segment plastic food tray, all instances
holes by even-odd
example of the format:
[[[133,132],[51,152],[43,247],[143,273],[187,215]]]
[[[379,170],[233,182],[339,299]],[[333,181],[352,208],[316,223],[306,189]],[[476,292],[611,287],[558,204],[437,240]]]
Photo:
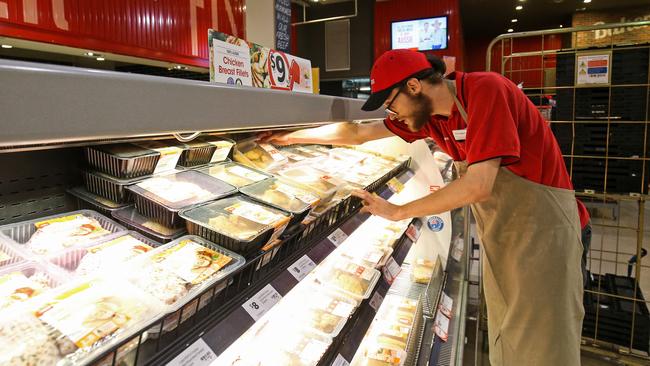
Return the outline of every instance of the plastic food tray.
[[[296,292],[285,297],[280,308],[276,319],[291,319],[291,323],[298,324],[306,327],[312,331],[323,336],[334,338],[338,335],[358,305],[356,301],[340,294],[329,291],[323,291],[322,287],[312,285],[308,285],[296,290]],[[336,324],[333,324],[331,331],[325,331],[313,325],[319,311],[328,314],[337,320]]]
[[[113,235],[117,233],[127,231],[124,227],[118,224],[114,221],[94,211],[88,210],[79,210],[27,221],[6,225],[0,227],[0,233],[14,242],[22,250],[32,252],[26,244],[37,231],[35,224],[43,221],[55,219],[78,214],[95,219],[103,229],[107,230],[109,233],[101,237],[97,237],[77,243],[67,249],[74,247],[85,247],[93,244],[102,239]],[[51,251],[48,255],[65,250],[65,249]],[[40,255],[37,252],[32,254]]]
[[[153,174],[161,154],[159,152],[141,147],[134,144],[125,143],[123,144],[118,144],[89,147],[85,148],[85,156],[88,164],[96,169],[119,179],[130,179]]]
[[[263,181],[241,188],[239,192],[255,200],[289,213],[294,215],[288,225],[289,227],[301,223],[311,210],[314,207],[319,203],[320,199],[314,192],[304,189],[282,179],[274,178]],[[284,197],[290,197],[292,203],[296,203],[292,210],[291,203],[284,204],[280,204],[265,196],[265,192],[271,189],[270,187],[277,185],[288,187],[288,190],[293,190],[309,196],[313,196],[312,202],[305,202],[294,196],[289,196],[285,193]],[[292,195],[292,192],[287,193]],[[281,190],[279,193],[282,194]]]
[[[21,262],[25,260],[24,254],[20,251],[16,249],[14,245],[12,245],[11,241],[5,238],[0,237],[0,269],[5,268],[3,267],[14,265]]]
[[[29,279],[36,274],[42,273],[44,284],[46,287],[42,289],[42,293],[48,290],[53,289],[65,282],[59,275],[51,272],[49,268],[38,262],[30,261],[26,261],[0,269],[0,282],[3,277],[15,272],[21,273]],[[3,297],[9,297],[10,295],[5,284],[2,294],[0,292],[0,311],[4,310],[9,303],[5,303]],[[29,297],[26,297],[20,302],[25,301],[41,294],[29,294]],[[10,304],[14,305],[20,301],[15,301]]]
[[[182,209],[220,198],[236,192],[236,188],[226,183],[207,175],[192,170],[188,170],[177,173],[151,178],[126,188],[134,194],[136,209],[143,215],[151,218],[155,221],[167,227],[178,227],[184,224],[178,212]],[[157,179],[164,183],[166,182],[173,185],[164,190],[166,192],[172,192],[177,189],[176,185],[181,184],[191,184],[202,190],[204,194],[199,197],[193,196],[177,201],[170,201],[147,189],[142,187],[150,183],[152,179]]]
[[[186,221],[189,234],[197,235],[228,249],[245,256],[259,252],[260,249],[270,241],[274,233],[274,227],[270,225],[266,225],[256,224],[259,228],[257,235],[247,240],[239,238],[232,237],[225,233],[219,232],[209,225],[209,220],[220,215],[224,216],[231,215],[223,209],[239,201],[245,201],[252,202],[241,196],[236,196],[201,205],[181,212],[180,214]]]
[[[164,309],[158,301],[144,294],[136,287],[124,280],[114,277],[103,279],[84,279],[77,281],[72,281],[35,299],[30,305],[30,315],[39,314],[40,321],[49,323],[49,329],[56,330],[55,334],[65,334],[66,329],[76,329],[78,324],[69,324],[81,322],[99,338],[94,341],[89,337],[79,340],[84,346],[64,355],[64,361],[60,364],[86,364],[94,358],[116,347],[121,341],[130,339],[145,326],[155,319],[161,316]],[[110,324],[110,319],[97,318],[97,314],[103,314],[107,312],[118,312],[123,321],[117,329],[115,324]],[[87,333],[75,332],[76,338],[81,337]],[[109,327],[110,332],[102,331],[102,327]],[[69,333],[65,339],[71,342]]]
[[[217,161],[222,161],[231,156],[231,152],[235,144],[234,141],[226,139],[197,139],[195,141],[184,143],[184,150],[177,164],[184,167],[192,167],[202,165],[213,162],[213,157]],[[227,148],[223,147],[219,148],[219,143],[230,144],[230,147],[225,151],[219,151],[216,157],[215,155],[216,149],[222,150]]]
[[[133,206],[130,206],[125,208],[113,211],[112,214],[113,218],[130,229],[138,232],[160,243],[168,243],[178,238],[186,233],[185,227],[177,228],[168,228],[140,214]]]
[[[259,144],[251,139],[247,141],[242,141],[236,145],[234,160],[241,162],[245,165],[255,167],[264,171],[273,171],[288,163],[288,159],[272,146],[267,144]],[[259,158],[253,158],[252,153]]]
[[[337,179],[329,176],[315,169],[308,166],[301,166],[299,167],[294,167],[282,170],[278,172],[280,176],[297,185],[317,193],[321,199],[321,204],[325,204],[331,200],[332,200],[338,189],[342,188],[344,184]]]
[[[115,202],[119,204],[129,202],[129,193],[126,189],[127,186],[134,184],[142,180],[147,177],[141,177],[133,179],[123,180],[114,178],[108,175],[99,172],[83,171],[83,177],[85,186],[88,191],[102,197]]]
[[[111,216],[112,212],[132,205],[128,203],[121,204],[99,196],[86,190],[83,186],[68,189],[66,192],[75,198],[78,209],[88,209],[96,211],[107,216]]]
[[[376,268],[376,269],[384,266],[393,252],[393,248],[387,248],[369,245],[363,245],[357,242],[349,242],[350,245],[342,244],[346,246],[340,251],[342,257],[351,259],[351,261],[359,263],[369,267]]]
[[[136,232],[130,231],[119,235],[99,241],[91,247],[74,249],[59,253],[49,257],[48,260],[53,264],[62,269],[67,274],[71,276],[78,276],[77,270],[83,259],[93,251],[93,248],[113,242],[121,240],[128,236],[153,248],[159,247],[161,244],[150,239]],[[119,263],[114,260],[113,261],[109,261],[111,265],[110,270],[114,270],[113,274],[121,267],[125,266],[126,262]],[[108,271],[109,267],[93,273],[94,274],[104,271]],[[133,260],[139,256],[135,256],[130,259]]]
[[[325,266],[319,266],[315,274],[316,278],[326,287],[340,292],[357,300],[366,299],[369,297],[382,274],[375,269],[355,263],[351,261],[340,258],[332,258],[326,261]],[[350,274],[356,277],[362,277],[365,284],[365,288],[362,293],[351,292],[342,287],[336,280],[335,274],[339,271]],[[350,271],[354,268],[354,272]]]
[[[177,299],[172,303],[166,305],[167,311],[172,312],[177,311],[191,300],[229,275],[240,268],[245,264],[245,260],[242,256],[213,243],[200,237],[192,235],[185,235],[165,245],[159,247],[142,257],[132,261],[133,269],[128,276],[130,282],[140,288],[144,291],[151,286],[150,279],[145,276],[139,276],[143,273],[147,273],[148,269],[154,266],[160,266],[164,275],[169,275],[186,284],[187,293]],[[164,265],[165,259],[160,259],[159,256],[164,253],[169,253],[172,257],[181,246],[196,244],[207,249],[231,258],[230,262],[216,272],[197,283],[193,284],[191,281],[183,277],[189,275],[188,271],[175,272],[175,269],[167,267]],[[169,266],[174,267],[178,265],[178,260],[171,260]],[[198,276],[193,278],[195,282],[199,280]],[[160,298],[158,300],[164,302],[164,299]],[[191,276],[196,275],[193,271]],[[155,297],[158,295],[150,294]],[[184,317],[189,315],[184,314]]]
[[[200,172],[223,181],[238,188],[241,188],[272,177],[271,175],[253,168],[234,162],[226,162],[213,165],[197,170]]]

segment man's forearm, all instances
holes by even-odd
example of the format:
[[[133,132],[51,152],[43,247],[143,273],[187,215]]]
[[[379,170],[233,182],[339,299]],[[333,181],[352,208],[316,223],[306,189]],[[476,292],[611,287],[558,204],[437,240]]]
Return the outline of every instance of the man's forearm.
[[[468,184],[467,179],[461,178],[450,183],[441,189],[417,200],[410,202],[399,207],[397,220],[415,217],[420,217],[439,214],[447,211],[473,203],[480,200],[480,194],[477,193],[472,185]]]
[[[357,131],[357,125],[350,122],[341,122],[318,127],[305,129],[292,132],[287,136],[289,140],[292,144],[320,144],[343,145],[354,145],[362,143],[359,138]]]

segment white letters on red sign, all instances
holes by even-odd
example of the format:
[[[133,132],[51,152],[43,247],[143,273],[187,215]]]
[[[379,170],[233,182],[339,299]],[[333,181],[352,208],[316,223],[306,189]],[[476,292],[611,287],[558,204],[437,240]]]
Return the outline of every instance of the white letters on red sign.
[[[64,0],[52,0],[53,19],[56,27],[63,30],[69,30],[69,26],[65,16],[65,9]],[[39,24],[38,11],[38,0],[22,0],[23,6],[23,21],[32,24]],[[8,19],[9,17],[8,5],[6,1],[0,1],[0,18]]]
[[[204,8],[204,0],[190,0],[190,14],[191,36],[191,40],[192,54],[198,57],[198,31],[197,8]]]
[[[27,23],[38,24],[38,17],[37,0],[23,0],[23,20]]]
[[[8,14],[8,7],[6,3],[7,2],[0,2],[0,18],[3,18],[8,19],[9,15]]]
[[[55,24],[57,28],[64,30],[69,30],[69,26],[67,21],[65,18],[65,13],[64,0],[52,0],[53,12],[53,19]]]

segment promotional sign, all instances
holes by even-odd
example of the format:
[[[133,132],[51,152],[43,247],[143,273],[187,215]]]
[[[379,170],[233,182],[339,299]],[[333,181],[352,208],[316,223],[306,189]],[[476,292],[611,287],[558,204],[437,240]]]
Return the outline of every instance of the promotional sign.
[[[392,49],[410,49],[423,51],[428,50],[447,49],[447,17],[440,17],[394,22],[393,21],[391,29],[392,43]]]
[[[249,48],[247,44],[236,37],[231,37],[225,40],[214,39],[212,45],[212,50],[213,54],[211,64],[214,64],[214,82],[224,83],[231,85],[241,85],[252,86],[251,62]]]
[[[210,80],[214,82],[227,83],[232,78],[232,84],[238,85],[250,85],[255,87],[287,90],[306,93],[313,93],[312,85],[311,62],[280,51],[267,48],[221,32],[209,30],[210,56]],[[243,69],[248,67],[251,83],[247,84],[242,77],[241,84],[237,82],[237,75],[232,75],[232,67],[241,68],[243,74]],[[238,62],[234,65],[230,64],[225,64],[224,57],[230,57],[235,52],[242,57],[235,60],[243,62],[244,55],[248,52],[248,62],[243,65]],[[224,47],[224,43],[232,45]]]
[[[275,27],[276,49],[283,52],[290,52],[291,10],[291,0],[275,0]]]
[[[611,53],[587,54],[579,54],[576,55],[576,86],[581,85],[587,85],[591,86],[596,85],[608,85],[610,82],[610,66]]]

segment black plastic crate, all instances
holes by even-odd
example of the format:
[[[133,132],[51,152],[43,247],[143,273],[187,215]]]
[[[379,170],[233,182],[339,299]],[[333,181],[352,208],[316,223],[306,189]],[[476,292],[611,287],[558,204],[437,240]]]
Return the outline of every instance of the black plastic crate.
[[[126,188],[129,185],[136,183],[139,180],[122,181],[115,179],[101,173],[87,171],[83,171],[83,177],[85,186],[88,191],[97,195],[118,203],[126,203],[130,201],[130,195]]]
[[[574,85],[575,77],[575,53],[565,53],[556,55],[556,86],[570,86]]]
[[[648,94],[648,87],[613,87],[611,96],[612,104],[610,116],[626,121],[646,121],[646,110]]]
[[[555,137],[558,144],[563,155],[569,155],[573,152],[571,150],[573,139],[573,126],[568,123],[551,123],[551,129]]]
[[[643,151],[645,128],[644,124],[616,123],[597,123],[575,123],[575,136],[574,155],[605,156],[607,152],[609,156],[622,157],[643,157]]]
[[[643,161],[630,160],[608,159],[607,176],[607,193],[641,193],[643,188]]]
[[[556,106],[553,120],[566,121],[570,121],[574,119],[574,113],[573,109],[574,101],[574,89],[558,89],[556,96]]]
[[[649,67],[648,63],[649,57],[649,48],[639,48],[637,49],[628,49],[614,50],[612,60],[612,72],[611,81],[613,85],[622,84],[639,84],[646,83],[648,79],[648,71]]]

